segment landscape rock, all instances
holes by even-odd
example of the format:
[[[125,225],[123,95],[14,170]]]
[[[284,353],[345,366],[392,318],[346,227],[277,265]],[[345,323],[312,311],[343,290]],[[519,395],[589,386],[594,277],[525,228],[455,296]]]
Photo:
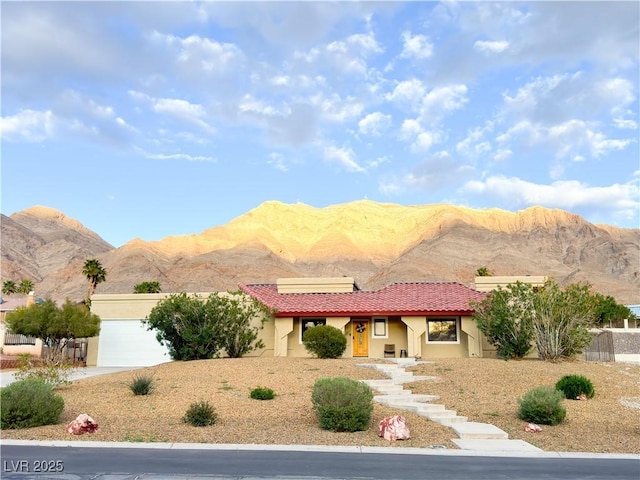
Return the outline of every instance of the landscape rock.
[[[80,414],[77,418],[70,422],[65,428],[68,433],[75,435],[80,435],[86,433],[94,433],[98,429],[98,425],[89,415],[85,414]]]
[[[401,415],[395,415],[391,417],[387,417],[380,421],[379,426],[379,435],[389,441],[410,439],[410,432],[408,426],[407,427],[405,417]]]
[[[542,428],[538,425],[533,423],[529,423],[525,425],[525,431],[526,431],[530,433],[538,433],[542,431]]]

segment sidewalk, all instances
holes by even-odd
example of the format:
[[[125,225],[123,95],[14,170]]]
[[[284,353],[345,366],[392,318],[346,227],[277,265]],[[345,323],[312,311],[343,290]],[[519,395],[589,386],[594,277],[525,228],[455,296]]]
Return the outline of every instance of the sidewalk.
[[[116,373],[126,371],[134,370],[142,367],[78,367],[70,377],[70,380],[77,380],[94,376]],[[15,381],[14,374],[15,371],[0,371],[0,387],[4,387]]]

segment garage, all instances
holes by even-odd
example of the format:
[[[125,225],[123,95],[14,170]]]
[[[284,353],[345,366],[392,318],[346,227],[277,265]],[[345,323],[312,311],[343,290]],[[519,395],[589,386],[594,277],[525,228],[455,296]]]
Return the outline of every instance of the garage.
[[[155,338],[155,332],[146,330],[146,328],[139,319],[128,319],[124,320],[112,319],[102,319],[98,343],[97,367],[139,367],[150,366],[171,361],[167,348],[161,345]]]

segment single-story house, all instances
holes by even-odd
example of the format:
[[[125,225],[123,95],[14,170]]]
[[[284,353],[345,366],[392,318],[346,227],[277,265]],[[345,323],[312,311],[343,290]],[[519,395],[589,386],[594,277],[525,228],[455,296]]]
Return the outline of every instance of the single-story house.
[[[36,299],[33,293],[28,294],[30,295],[11,297],[0,297],[0,347],[4,355],[13,356],[23,354],[28,354],[37,357],[41,356],[43,348],[43,341],[39,339],[22,335],[9,333],[6,325],[5,320],[7,314],[16,310],[17,308],[30,306],[40,299]]]
[[[348,343],[344,356],[380,358],[385,356],[432,357],[473,357],[494,356],[493,351],[477,328],[470,302],[483,300],[485,294],[456,282],[395,283],[376,291],[365,291],[360,289],[352,277],[332,278],[292,278],[280,279],[274,284],[239,285],[242,291],[276,311],[274,318],[266,322],[260,336],[265,347],[250,354],[254,356],[309,356],[301,340],[305,330],[321,324],[331,325],[340,329],[347,335]],[[147,366],[169,361],[167,349],[156,341],[155,332],[146,330],[141,321],[148,316],[152,308],[169,294],[97,294],[92,297],[91,310],[101,318],[101,330],[99,338],[90,340],[87,364],[102,366]]]

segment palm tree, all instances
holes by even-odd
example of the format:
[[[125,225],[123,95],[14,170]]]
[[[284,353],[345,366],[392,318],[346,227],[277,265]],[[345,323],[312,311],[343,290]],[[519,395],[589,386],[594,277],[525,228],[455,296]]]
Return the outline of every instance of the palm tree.
[[[161,285],[158,281],[145,281],[134,286],[134,294],[155,293],[161,293],[162,290]]]
[[[32,281],[28,279],[23,279],[17,287],[17,292],[23,294],[29,294],[34,289],[34,285]]]
[[[3,284],[2,289],[2,293],[6,295],[9,295],[17,292],[17,286],[14,280],[6,280]]]
[[[106,271],[99,260],[95,258],[85,260],[82,272],[88,280],[87,303],[88,304],[91,296],[95,291],[98,284],[105,281],[107,272]]]
[[[492,276],[492,274],[489,269],[485,266],[481,266],[483,267],[478,268],[476,272],[476,276],[484,277],[491,276]]]

